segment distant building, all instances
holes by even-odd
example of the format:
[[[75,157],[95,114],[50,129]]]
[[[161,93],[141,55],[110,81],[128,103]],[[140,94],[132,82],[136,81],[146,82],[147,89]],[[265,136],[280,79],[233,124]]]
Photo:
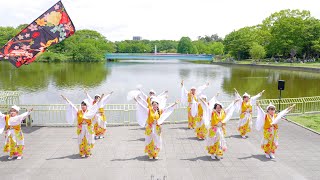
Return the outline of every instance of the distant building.
[[[133,40],[140,41],[138,40],[142,40],[142,37],[140,36],[133,36]]]

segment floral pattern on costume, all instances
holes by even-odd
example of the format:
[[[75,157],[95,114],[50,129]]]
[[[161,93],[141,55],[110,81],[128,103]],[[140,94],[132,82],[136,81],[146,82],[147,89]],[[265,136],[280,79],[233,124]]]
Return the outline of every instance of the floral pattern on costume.
[[[0,49],[0,60],[5,59],[9,60],[14,66],[19,67],[24,64],[29,64],[33,62],[37,57],[45,51],[47,47],[56,44],[69,37],[75,33],[75,28],[63,5],[61,1],[60,1],[50,8],[43,14],[25,28],[18,34],[9,41]]]

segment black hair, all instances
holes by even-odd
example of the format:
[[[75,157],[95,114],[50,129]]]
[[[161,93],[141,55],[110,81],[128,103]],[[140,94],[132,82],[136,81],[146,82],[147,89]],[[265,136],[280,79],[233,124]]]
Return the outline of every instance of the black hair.
[[[82,100],[81,105],[87,106],[87,104],[83,101]]]
[[[271,111],[271,107],[274,111],[276,108],[272,106],[268,108],[267,111],[267,113],[270,109]]]
[[[159,107],[158,105],[156,112],[157,110],[157,112],[160,117],[160,112]],[[151,101],[153,102],[150,104],[157,103],[159,106],[159,103],[155,101]]]
[[[222,105],[217,103],[214,104],[214,109],[216,109],[218,105],[221,107],[222,110]]]

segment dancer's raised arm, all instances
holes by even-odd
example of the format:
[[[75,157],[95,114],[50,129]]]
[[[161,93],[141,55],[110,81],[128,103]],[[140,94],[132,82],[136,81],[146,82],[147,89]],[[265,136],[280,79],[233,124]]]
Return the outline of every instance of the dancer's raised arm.
[[[207,82],[207,83],[203,85],[198,87],[196,91],[197,96],[198,95],[202,94],[203,91],[209,86],[209,82]]]
[[[11,117],[9,122],[8,120],[8,125],[11,126],[15,126],[21,124],[22,120],[23,120],[28,116],[30,115],[33,110],[33,108],[30,109],[26,112],[22,114],[18,115],[14,117]]]
[[[215,97],[214,95],[209,101],[209,108],[212,110],[214,106],[214,105],[217,101],[217,96],[218,98],[219,94],[218,92]]]
[[[214,104],[210,104],[210,103],[209,101],[209,106],[201,97],[200,99],[200,103],[202,107],[203,111],[203,115],[202,118],[206,127],[206,128],[210,128],[209,127],[211,119],[211,118],[210,114],[211,115],[213,111]]]
[[[251,104],[252,105],[256,105],[256,102],[258,98],[260,98],[265,91],[264,89],[263,91],[262,91],[256,95],[250,98]]]
[[[142,108],[146,111],[148,111],[148,110],[147,106],[146,106],[136,98],[133,99],[136,101],[137,105],[138,106]]]
[[[271,124],[273,125],[274,124],[278,124],[281,119],[294,108],[296,104],[294,104],[289,107],[285,109],[278,113],[276,118],[275,118]]]
[[[264,126],[266,113],[264,111],[261,107],[259,103],[259,102],[256,103],[257,107],[257,115],[256,126],[256,130],[260,131],[262,128]]]
[[[158,98],[160,96],[167,95],[168,91],[169,90],[167,90],[163,92],[158,95]]]
[[[77,116],[78,108],[75,107],[74,104],[63,95],[60,96],[66,101],[67,105],[66,106],[66,120],[69,124],[73,124],[75,119]]]
[[[148,97],[139,87],[138,89],[141,93],[141,94],[145,100],[146,101]]]
[[[90,104],[92,104],[94,100],[93,99],[88,93],[86,89],[84,89],[84,91]]]
[[[6,124],[5,119],[5,115],[0,112],[0,133],[1,135],[4,130]]]
[[[107,94],[102,98],[99,99],[101,99],[99,103],[99,108],[101,108],[105,107],[110,97],[113,93],[113,91],[111,91],[111,92]]]
[[[157,122],[158,125],[160,125],[171,115],[174,110],[174,107],[179,103],[178,99],[176,102],[163,109],[163,112]]]
[[[227,123],[231,118],[235,110],[237,105],[235,104],[239,101],[241,100],[239,99],[237,99],[233,101],[225,110],[226,116],[224,120],[223,119],[223,123]]]
[[[241,98],[242,98],[236,88],[234,88],[235,92],[236,99]]]
[[[141,127],[145,127],[146,122],[148,117],[149,109],[148,111],[147,105],[146,107],[143,103],[139,102],[143,100],[139,98],[139,100],[136,98],[133,99],[136,101],[136,118],[138,123]]]
[[[180,102],[184,104],[188,102],[188,92],[184,86],[184,82],[182,79],[181,84],[181,97]]]

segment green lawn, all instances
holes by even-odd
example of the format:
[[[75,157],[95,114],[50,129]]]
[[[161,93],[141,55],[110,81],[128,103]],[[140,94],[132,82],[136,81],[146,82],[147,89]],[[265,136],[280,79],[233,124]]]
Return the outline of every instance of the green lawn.
[[[314,130],[318,132],[320,132],[320,114],[308,114],[310,115],[293,116],[287,116],[288,119],[298,123],[304,126]]]
[[[255,64],[260,65],[269,65],[280,66],[297,67],[301,67],[316,68],[320,68],[320,63],[318,62],[302,63],[284,63],[282,62],[278,63],[270,62],[266,62],[262,61],[264,62],[258,62]],[[244,60],[240,61],[236,61],[237,64],[251,64],[253,63],[252,60]]]

